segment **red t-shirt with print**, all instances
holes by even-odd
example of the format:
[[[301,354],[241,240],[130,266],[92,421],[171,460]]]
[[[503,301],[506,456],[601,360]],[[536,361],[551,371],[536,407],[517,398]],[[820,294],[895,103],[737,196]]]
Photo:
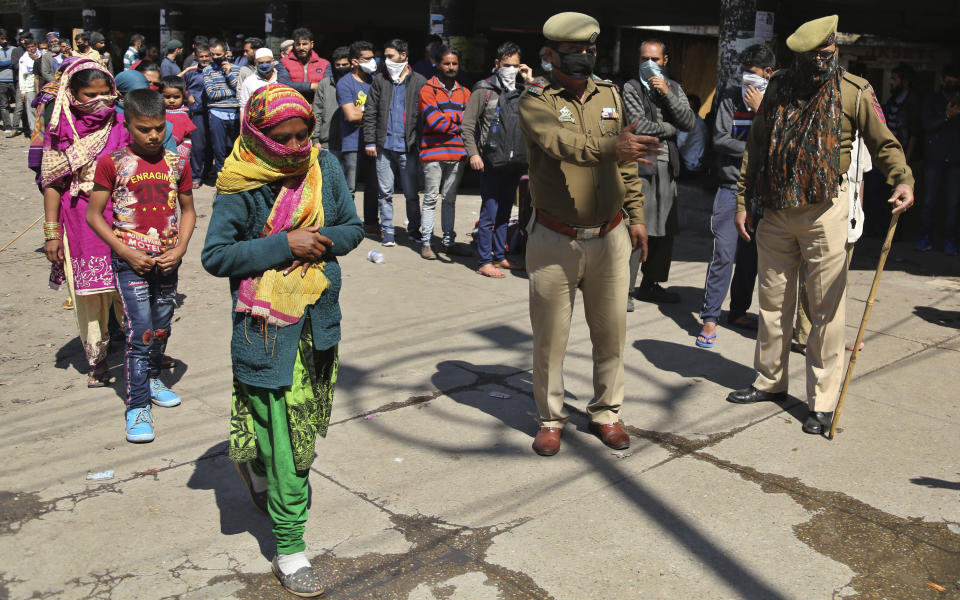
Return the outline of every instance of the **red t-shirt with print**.
[[[153,254],[161,253],[177,244],[179,230],[178,213],[178,193],[183,192],[192,192],[191,170],[180,155],[165,150],[158,157],[145,157],[137,155],[129,146],[101,157],[98,161],[93,183],[111,192],[114,216],[114,232],[126,245]]]
[[[183,144],[185,140],[196,128],[186,111],[172,111],[168,110],[166,114],[166,120],[172,125],[172,134],[177,145]]]

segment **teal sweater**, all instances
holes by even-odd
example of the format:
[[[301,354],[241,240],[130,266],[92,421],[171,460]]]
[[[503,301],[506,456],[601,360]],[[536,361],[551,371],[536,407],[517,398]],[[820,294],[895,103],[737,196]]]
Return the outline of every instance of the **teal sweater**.
[[[237,194],[218,194],[215,200],[201,259],[204,268],[213,276],[230,278],[232,305],[235,310],[239,285],[245,278],[291,262],[294,258],[289,247],[286,232],[260,238],[276,197],[268,184],[259,188]],[[322,198],[325,226],[318,231],[335,242],[327,252],[324,272],[331,284],[316,302],[306,309],[304,317],[309,313],[314,345],[318,350],[328,349],[341,341],[339,295],[342,282],[341,269],[335,257],[344,255],[358,246],[363,237],[362,224],[356,213],[352,197],[337,158],[322,149],[319,157],[322,173]],[[266,341],[258,323],[234,310],[231,352],[234,377],[247,385],[275,389],[290,386],[304,318],[297,324],[278,328],[270,326]]]

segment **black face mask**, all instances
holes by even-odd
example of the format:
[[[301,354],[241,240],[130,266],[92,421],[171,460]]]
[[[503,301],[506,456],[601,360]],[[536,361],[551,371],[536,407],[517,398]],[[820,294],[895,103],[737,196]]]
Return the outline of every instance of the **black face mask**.
[[[835,51],[829,60],[821,62],[812,56],[802,55],[798,55],[795,60],[795,65],[797,70],[803,77],[811,89],[819,88],[839,67],[838,58]]]
[[[338,68],[334,68],[334,73],[337,80],[352,71],[352,67],[342,67]]]
[[[596,60],[596,56],[588,53],[558,53],[561,58],[561,62],[560,66],[556,68],[564,74],[574,79],[583,80],[590,78],[593,73]]]

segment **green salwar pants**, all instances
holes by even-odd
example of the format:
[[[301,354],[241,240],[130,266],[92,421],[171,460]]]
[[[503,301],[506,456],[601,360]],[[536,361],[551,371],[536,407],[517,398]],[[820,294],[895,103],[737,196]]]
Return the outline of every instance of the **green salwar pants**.
[[[267,479],[267,510],[272,521],[278,554],[292,554],[305,550],[303,535],[308,516],[309,468],[315,456],[316,436],[324,437],[328,427],[338,368],[337,346],[322,351],[313,349],[308,320],[293,368],[293,382],[292,386],[276,389],[256,387],[234,380],[233,412],[231,422],[230,459],[240,462],[250,462],[255,473]]]

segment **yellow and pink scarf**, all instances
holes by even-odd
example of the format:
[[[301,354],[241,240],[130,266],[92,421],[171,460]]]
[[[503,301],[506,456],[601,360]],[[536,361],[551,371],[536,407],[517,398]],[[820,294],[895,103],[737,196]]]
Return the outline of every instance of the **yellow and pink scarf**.
[[[219,194],[236,194],[279,181],[284,181],[260,237],[317,225],[324,226],[324,214],[322,202],[322,178],[317,151],[308,144],[293,150],[268,138],[262,131],[291,118],[304,118],[311,132],[316,121],[310,106],[299,92],[282,84],[271,84],[257,90],[249,99],[241,124],[241,132],[217,179],[217,189]],[[303,316],[305,309],[316,302],[330,284],[324,272],[324,262],[311,264],[302,278],[299,270],[284,276],[282,267],[271,269],[243,281],[239,288],[236,312],[248,314],[278,328],[298,323]]]

